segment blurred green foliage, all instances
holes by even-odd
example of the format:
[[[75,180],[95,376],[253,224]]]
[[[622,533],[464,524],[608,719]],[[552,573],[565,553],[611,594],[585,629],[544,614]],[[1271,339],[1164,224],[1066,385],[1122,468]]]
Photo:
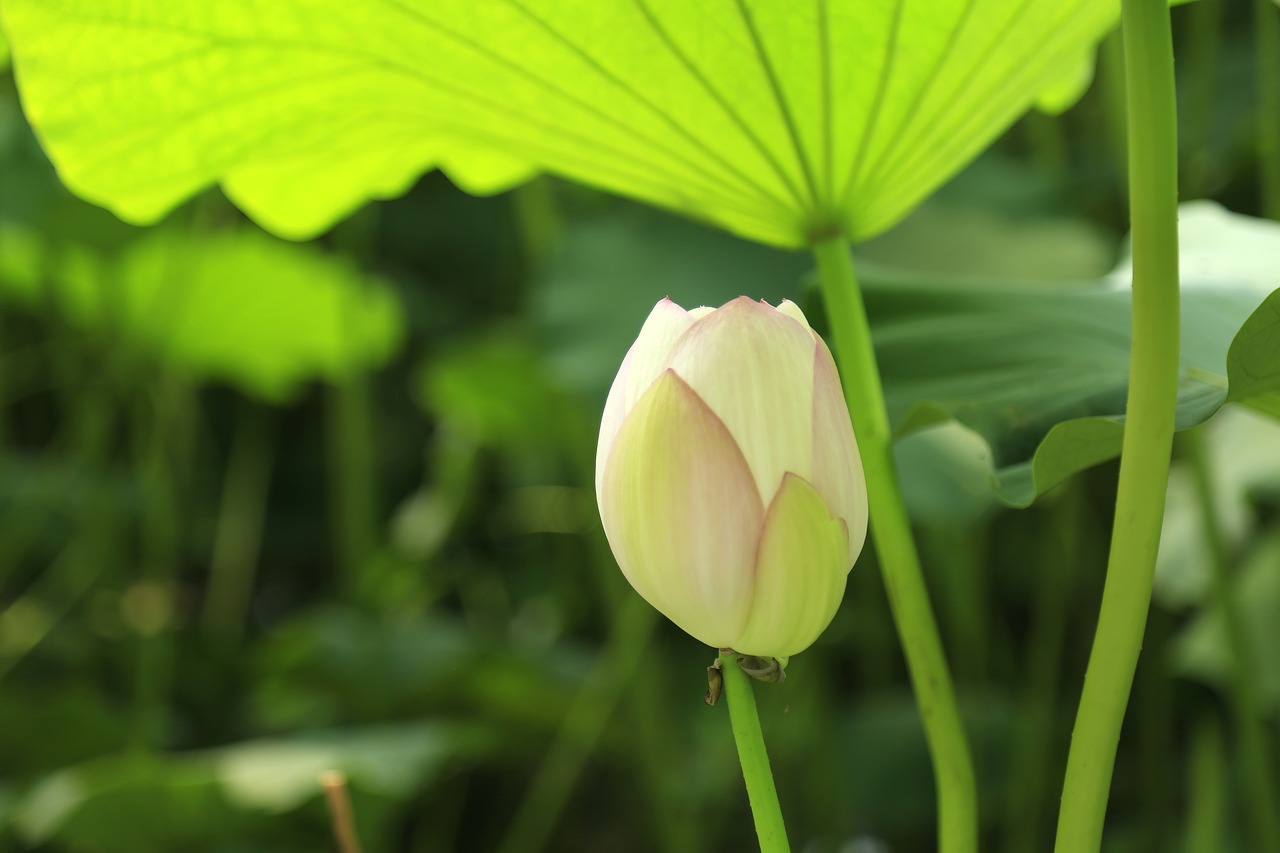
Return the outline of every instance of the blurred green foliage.
[[[596,421],[609,381],[649,307],[660,297],[713,306],[739,294],[798,301],[821,324],[804,260],[550,180],[489,200],[465,196],[436,174],[304,245],[270,239],[212,192],[150,229],[131,228],[67,194],[35,144],[8,76],[0,86],[0,788],[0,850],[240,853],[323,849],[331,843],[318,774],[339,769],[349,777],[358,831],[368,851],[741,850],[755,843],[724,710],[701,704],[710,653],[638,604],[601,541],[591,484]],[[1069,435],[1048,451],[1062,475],[1012,488],[1068,417],[1111,431],[1123,397],[1126,305],[1123,281],[1106,277],[1123,255],[1123,177],[1114,146],[1116,70],[1104,44],[1096,81],[1079,106],[1055,118],[1032,114],[902,225],[861,247],[889,394],[904,432],[898,459],[979,765],[985,850],[1046,850],[1100,589],[1115,486],[1109,451]],[[1200,429],[1218,500],[1206,508],[1193,488],[1172,489],[1158,593],[1115,777],[1111,851],[1250,851],[1243,758],[1231,703],[1235,663],[1210,583],[1212,561],[1225,560],[1248,634],[1275,767],[1280,688],[1274,680],[1280,589],[1280,476],[1275,419],[1229,407]],[[934,833],[931,771],[871,549],[855,565],[844,607],[818,645],[791,662],[787,684],[757,691],[794,846],[811,851],[929,851]],[[1211,416],[1228,396],[1275,415],[1275,257],[1198,224],[1188,249],[1236,264],[1211,270],[1189,256],[1184,399],[1188,424]],[[1211,197],[1240,214],[1259,214],[1249,17],[1231,10],[1211,24],[1205,1],[1175,11],[1183,76],[1187,197]],[[1226,546],[1216,556],[1205,530],[1219,528]]]

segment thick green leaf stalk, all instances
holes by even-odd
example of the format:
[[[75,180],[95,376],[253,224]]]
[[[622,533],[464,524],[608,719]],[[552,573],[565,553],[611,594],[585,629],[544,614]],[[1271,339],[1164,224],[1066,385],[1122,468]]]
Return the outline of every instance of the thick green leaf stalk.
[[[1133,326],[1129,389],[1113,534],[1099,620],[1071,743],[1057,831],[1055,853],[1097,853],[1101,845],[1105,815],[1117,747],[1147,619],[1162,521],[1175,420],[1179,365],[1179,284],[1177,214],[1177,132],[1172,38],[1167,0],[1123,0],[1123,23],[1129,111],[1128,126],[1129,176],[1133,265]]]
[[[892,449],[892,435],[867,317],[846,238],[832,238],[812,247],[819,267],[829,323],[834,339],[836,356],[863,463],[870,506],[870,526],[896,626],[905,655],[936,776],[939,814],[939,849],[941,853],[974,853],[977,849],[977,795],[972,762],[951,679],[898,482]]]

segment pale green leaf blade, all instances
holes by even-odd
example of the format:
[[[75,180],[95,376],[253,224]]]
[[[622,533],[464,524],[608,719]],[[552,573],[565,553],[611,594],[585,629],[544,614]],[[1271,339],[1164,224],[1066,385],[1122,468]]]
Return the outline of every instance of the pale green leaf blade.
[[[1228,355],[1228,369],[1231,380],[1230,400],[1241,402],[1280,417],[1280,291],[1270,297],[1246,322],[1234,340]]]
[[[437,166],[469,192],[497,192],[544,170],[699,218],[758,241],[792,247],[833,231],[864,239],[890,226],[988,144],[1048,86],[1064,76],[1116,18],[1115,0],[860,0],[856,2],[760,0],[483,0],[392,0],[358,5],[331,0],[224,0],[216,4],[162,0],[7,0],[4,7],[26,111],[69,188],[133,222],[152,222],[192,193],[217,181],[260,224],[295,239],[315,234],[368,199],[401,194],[421,172]]]

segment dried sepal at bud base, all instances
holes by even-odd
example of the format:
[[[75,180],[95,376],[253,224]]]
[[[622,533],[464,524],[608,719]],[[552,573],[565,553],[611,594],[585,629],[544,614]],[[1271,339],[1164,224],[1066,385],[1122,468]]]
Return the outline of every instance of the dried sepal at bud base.
[[[708,645],[766,659],[782,658],[806,649],[829,624],[843,595],[847,573],[865,541],[867,514],[865,486],[853,433],[831,355],[795,305],[787,301],[777,308],[742,297],[718,309],[685,310],[666,299],[655,306],[614,381],[603,417],[597,456],[597,495],[606,533],[623,572],[636,590],[677,625]]]

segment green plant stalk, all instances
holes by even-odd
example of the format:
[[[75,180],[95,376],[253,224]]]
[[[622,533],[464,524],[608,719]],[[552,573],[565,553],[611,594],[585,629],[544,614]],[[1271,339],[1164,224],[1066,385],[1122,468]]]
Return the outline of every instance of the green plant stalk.
[[[76,526],[76,538],[69,543],[33,584],[29,591],[0,611],[0,620],[7,620],[27,607],[44,617],[36,629],[22,633],[20,646],[11,641],[0,658],[0,682],[47,638],[78,606],[102,575],[105,549],[117,547],[114,534],[117,523],[112,507],[102,494],[103,488],[99,483],[83,500],[90,511],[77,513],[84,521]]]
[[[202,617],[205,629],[211,632],[239,637],[244,629],[251,599],[266,512],[271,477],[274,428],[273,413],[246,399],[242,399],[227,467],[210,564],[210,575]]]
[[[1099,49],[1098,70],[1104,101],[1106,132],[1110,138],[1116,172],[1116,183],[1113,189],[1118,193],[1128,173],[1127,148],[1126,144],[1127,98],[1125,76],[1125,53],[1120,31],[1113,31],[1102,42]]]
[[[960,678],[971,684],[981,684],[993,663],[989,647],[992,633],[987,598],[987,587],[984,569],[987,564],[985,530],[977,525],[966,526],[958,523],[939,523],[921,531],[920,548],[926,566],[941,567],[933,576],[936,590],[941,602],[941,630],[945,638],[943,647],[950,649],[956,660],[955,668]]]
[[[9,347],[0,357],[0,405],[4,405],[12,393],[11,389],[13,384],[8,377],[9,369],[14,360],[12,347]],[[0,448],[7,446],[8,426],[8,409],[6,405],[0,412]],[[0,341],[5,340],[5,326],[8,319],[0,314]]]
[[[1216,720],[1209,718],[1199,724],[1193,735],[1188,772],[1187,800],[1189,804],[1184,833],[1186,853],[1218,853],[1224,848],[1227,807],[1227,769],[1222,735]]]
[[[586,537],[592,564],[602,578],[612,572],[614,583],[601,582],[598,595],[610,614],[610,632],[604,648],[572,702],[498,849],[503,853],[535,853],[545,848],[587,761],[620,703],[625,703],[635,720],[632,724],[641,775],[648,784],[654,805],[655,834],[669,853],[703,849],[694,824],[680,820],[678,804],[666,802],[663,780],[669,766],[664,760],[662,715],[656,705],[657,693],[643,675],[644,654],[649,650],[657,623],[657,611],[618,580],[616,564],[602,528],[597,523]],[[571,457],[577,482],[587,489],[594,480],[594,424],[570,404],[560,406],[565,445],[578,451]]]
[[[1259,124],[1258,149],[1262,212],[1266,217],[1280,221],[1280,10],[1269,0],[1255,0],[1255,32],[1258,69],[1258,108],[1256,113]]]
[[[342,588],[351,592],[358,588],[360,574],[376,548],[377,535],[376,467],[368,377],[353,373],[326,389],[331,511],[334,523],[334,541]]]
[[[189,390],[169,376],[160,376],[153,392],[141,394],[134,413],[133,436],[136,476],[147,502],[142,512],[140,571],[128,595],[141,597],[135,615],[136,649],[131,747],[143,750],[158,750],[163,744],[170,714],[168,696],[173,682],[175,655],[172,595],[179,560],[182,525],[179,462],[189,462],[192,419],[188,417]]]
[[[892,449],[892,435],[867,317],[846,238],[832,238],[812,246],[819,268],[828,320],[834,338],[837,361],[860,450],[871,508],[870,525],[896,626],[906,658],[935,773],[938,795],[940,853],[976,853],[978,828],[976,784],[973,766],[951,679],[898,481]]]
[[[1144,666],[1135,673],[1134,700],[1128,713],[1132,721],[1133,778],[1137,783],[1137,802],[1140,827],[1132,837],[1138,838],[1138,849],[1150,851],[1167,851],[1177,847],[1168,836],[1175,826],[1167,817],[1178,810],[1179,793],[1176,783],[1176,752],[1178,740],[1171,709],[1175,704],[1175,681],[1169,670],[1170,646],[1177,618],[1165,610],[1150,613],[1143,639],[1143,648],[1148,653]]]
[[[645,673],[643,656],[628,682],[630,690],[622,699],[630,713],[626,723],[633,734],[630,753],[648,789],[646,796],[654,829],[654,838],[665,853],[695,853],[709,849],[702,839],[706,834],[702,815],[694,803],[684,796],[678,780],[673,784],[672,763],[680,748],[680,740],[671,736],[674,726],[669,703],[662,701],[670,695],[652,688],[647,677],[634,677]],[[647,650],[652,648],[653,636],[659,623],[654,610],[644,645]],[[628,595],[639,596],[629,589]]]
[[[1177,402],[1179,335],[1179,297],[1177,209],[1177,129],[1171,28],[1167,0],[1123,0],[1123,28],[1129,104],[1129,187],[1134,277],[1130,377],[1115,518],[1100,614],[1070,748],[1057,829],[1055,853],[1096,853],[1100,848],[1115,756],[1147,619],[1162,522]]]
[[[613,627],[608,642],[582,688],[575,697],[515,816],[509,825],[499,849],[502,853],[530,853],[544,849],[587,759],[599,740],[625,688],[639,669],[656,621],[656,611],[642,598],[632,594],[623,601],[613,617]]]
[[[724,694],[728,702],[731,727],[742,768],[761,853],[789,853],[789,844],[757,712],[752,685],[749,677],[740,669],[734,652],[720,656]]]
[[[354,369],[334,378],[326,390],[326,438],[328,459],[330,513],[340,589],[362,600],[368,598],[360,585],[361,574],[379,546],[381,510],[378,499],[378,450],[374,431],[373,374]],[[378,228],[382,217],[377,205],[367,207],[335,229],[334,242],[365,268],[376,263]],[[352,292],[345,297],[353,308],[363,295]],[[338,331],[345,336],[352,334],[347,324],[340,324]]]
[[[1043,849],[1042,831],[1046,835],[1050,789],[1056,787],[1059,763],[1065,757],[1053,733],[1060,703],[1059,681],[1070,614],[1077,594],[1077,578],[1084,542],[1093,531],[1085,512],[1087,496],[1081,477],[1065,482],[1040,538],[1043,548],[1037,550],[1040,568],[1021,677],[1023,681],[1020,718],[1014,736],[1005,818],[1004,851],[1011,853]]]
[[[1182,104],[1182,154],[1184,161],[1183,185],[1190,197],[1201,198],[1211,194],[1210,184],[1214,171],[1209,132],[1215,125],[1217,118],[1220,47],[1223,41],[1222,29],[1227,4],[1220,2],[1192,3],[1187,11],[1187,39],[1182,61],[1185,83]]]
[[[1211,590],[1213,602],[1224,623],[1230,656],[1231,704],[1238,733],[1236,758],[1246,774],[1245,799],[1253,833],[1253,849],[1261,853],[1280,853],[1280,813],[1275,806],[1280,800],[1280,793],[1268,758],[1271,754],[1263,721],[1264,715],[1256,687],[1258,672],[1245,622],[1235,597],[1232,593],[1228,549],[1216,512],[1217,500],[1205,451],[1201,427],[1183,433],[1182,446],[1192,469],[1204,531],[1211,550]]]

